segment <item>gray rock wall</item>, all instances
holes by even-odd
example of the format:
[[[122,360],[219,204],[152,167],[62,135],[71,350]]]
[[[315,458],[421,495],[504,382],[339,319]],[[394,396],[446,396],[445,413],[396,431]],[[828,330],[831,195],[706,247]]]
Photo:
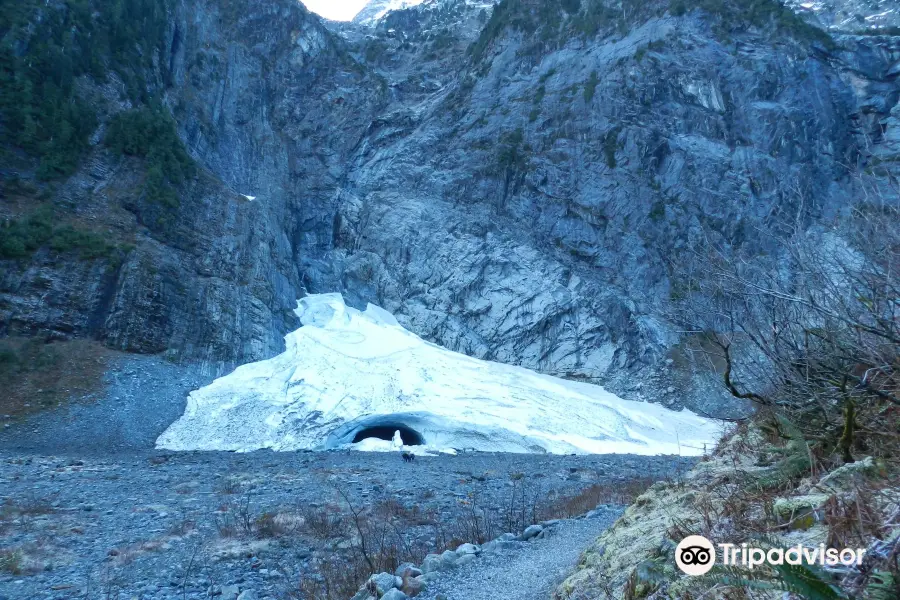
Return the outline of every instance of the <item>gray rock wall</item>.
[[[698,381],[684,378],[664,367],[679,334],[665,319],[668,304],[684,294],[686,247],[710,231],[727,244],[759,255],[776,249],[761,230],[776,221],[831,222],[861,198],[860,182],[874,150],[893,135],[881,126],[900,91],[891,70],[900,58],[896,39],[844,38],[836,48],[750,29],[727,40],[703,15],[692,14],[637,19],[629,29],[541,44],[541,31],[529,35],[510,29],[497,36],[483,59],[468,63],[450,84],[427,98],[395,101],[365,141],[343,191],[335,243],[309,249],[316,260],[304,264],[314,290],[341,288],[349,297],[378,302],[399,315],[405,325],[452,348],[484,358],[516,363],[554,374],[601,381],[630,396],[708,407],[710,391]],[[397,71],[397,79],[409,78],[409,66]]]
[[[368,24],[325,24],[295,1],[205,0],[178,3],[171,17],[169,43],[157,58],[171,73],[168,86],[155,78],[201,173],[184,186],[171,227],[156,227],[154,210],[136,194],[143,172],[133,160],[112,156],[99,143],[82,169],[57,191],[53,202],[134,241],[122,264],[67,262],[42,251],[28,264],[7,264],[0,276],[0,322],[5,333],[96,336],[121,349],[201,362],[216,370],[273,355],[282,347],[281,335],[297,325],[290,311],[303,293],[340,291],[354,305],[372,301],[395,313],[406,327],[437,343],[472,355],[606,384],[627,397],[704,407],[723,406],[710,381],[680,373],[669,356],[681,337],[666,317],[670,303],[684,296],[686,248],[704,234],[754,254],[773,251],[764,229],[782,218],[808,225],[831,222],[864,197],[861,185],[887,190],[897,171],[900,40],[887,36],[837,36],[835,45],[767,26],[735,26],[696,10],[675,17],[659,2],[588,35],[571,33],[578,17],[559,13],[558,30],[484,24],[490,3],[429,2]],[[113,92],[93,86],[108,115],[125,108]],[[533,1],[522,10],[544,10]]]

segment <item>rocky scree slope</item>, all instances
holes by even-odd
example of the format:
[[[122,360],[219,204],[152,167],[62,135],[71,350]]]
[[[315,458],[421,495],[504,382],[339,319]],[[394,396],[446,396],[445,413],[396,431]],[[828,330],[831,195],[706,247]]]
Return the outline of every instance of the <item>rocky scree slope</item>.
[[[340,292],[355,306],[370,301],[394,313],[405,327],[451,349],[556,375],[601,382],[626,397],[715,410],[725,404],[678,352],[684,340],[666,317],[669,303],[685,297],[684,257],[690,245],[707,235],[729,247],[768,253],[766,227],[782,218],[805,226],[829,222],[865,198],[864,189],[888,190],[900,157],[900,42],[895,36],[827,35],[774,2],[717,0],[634,2],[507,0],[495,5],[444,0],[389,13],[372,26],[327,24],[294,1],[207,0],[160,4],[158,42],[149,43],[126,68],[118,68],[114,53],[91,56],[92,69],[75,70],[70,93],[96,108],[96,116],[70,169],[40,173],[41,148],[30,148],[12,135],[4,112],[3,217],[25,225],[40,205],[117,245],[94,257],[44,243],[22,256],[4,256],[0,287],[0,331],[7,335],[90,336],[123,350],[166,354],[222,372],[232,365],[274,355],[284,333],[297,326],[289,310],[304,292]],[[159,188],[158,152],[107,144],[106,132],[118,116],[138,109],[172,116],[179,140],[196,168]],[[22,5],[22,21],[2,32],[6,55],[19,62],[43,48],[44,26],[94,3],[34,3]],[[94,30],[115,31],[117,14],[101,9],[86,13]],[[77,26],[58,36],[62,45],[84,42]]]

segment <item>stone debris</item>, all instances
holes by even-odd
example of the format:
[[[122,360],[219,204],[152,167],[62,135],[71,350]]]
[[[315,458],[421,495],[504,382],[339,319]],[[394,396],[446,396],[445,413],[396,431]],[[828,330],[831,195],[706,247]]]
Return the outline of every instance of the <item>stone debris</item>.
[[[459,500],[476,492],[481,506],[499,509],[509,498],[512,473],[518,486],[540,487],[545,493],[570,497],[594,483],[614,484],[620,476],[636,478],[650,473],[662,480],[694,462],[670,457],[516,455],[472,452],[419,458],[413,467],[414,474],[397,483],[398,470],[407,468],[395,454],[338,451],[314,453],[175,453],[144,450],[102,455],[33,455],[0,451],[0,526],[5,527],[0,551],[12,551],[19,561],[20,576],[0,570],[0,600],[67,600],[84,595],[106,577],[113,577],[111,587],[120,597],[147,600],[176,600],[206,598],[226,600],[267,600],[284,597],[303,572],[309,580],[317,575],[318,563],[342,557],[352,550],[348,539],[336,537],[315,538],[303,532],[305,515],[336,510],[333,485],[343,490],[355,506],[373,507],[384,501],[409,513],[430,514],[446,524],[456,521],[468,510]],[[429,589],[458,572],[467,572],[481,563],[544,541],[538,535],[528,541],[515,541],[520,531],[506,533],[485,544],[465,543],[453,550],[434,554],[421,565],[407,563],[380,577],[382,591],[397,589],[410,597],[428,597]],[[431,524],[407,531],[415,544],[433,544]],[[556,476],[574,467],[593,477],[576,483]],[[566,524],[541,522],[544,532]]]

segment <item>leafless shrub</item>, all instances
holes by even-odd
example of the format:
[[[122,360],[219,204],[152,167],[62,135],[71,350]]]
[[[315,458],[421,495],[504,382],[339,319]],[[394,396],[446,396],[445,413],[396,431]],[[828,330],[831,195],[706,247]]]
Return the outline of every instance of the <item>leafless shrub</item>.
[[[896,193],[890,198],[873,194],[874,202],[856,207],[832,226],[807,227],[799,210],[796,222],[775,224],[761,235],[776,242],[763,254],[758,247],[730,247],[710,233],[692,248],[681,287],[690,292],[674,306],[673,317],[684,326],[685,344],[694,364],[717,374],[729,394],[756,407],[750,425],[747,418],[714,451],[718,457],[730,452],[734,467],[727,481],[719,481],[707,491],[715,499],[708,507],[700,506],[696,522],[676,522],[668,533],[673,539],[722,525],[729,527],[731,536],[750,537],[809,527],[819,519],[828,526],[828,547],[879,547],[887,533],[885,507],[897,506],[878,497],[880,487],[896,487],[897,458],[900,454],[900,210]],[[875,457],[879,476],[861,474],[851,490],[844,488],[832,495],[821,509],[789,516],[775,515],[774,501],[820,479],[824,473],[866,454]],[[843,586],[861,593],[870,582],[893,598],[884,581],[900,581],[896,554],[893,550],[861,568],[843,573]],[[753,477],[742,471],[740,457],[759,455]]]
[[[264,512],[256,517],[253,528],[257,537],[264,538],[271,538],[280,537],[292,532],[294,524],[279,513],[275,512]]]
[[[545,520],[557,518],[569,518],[586,513],[601,504],[612,504],[621,505],[630,504],[654,482],[651,478],[635,478],[616,483],[597,483],[581,490],[573,495],[556,498],[540,508],[540,520]]]
[[[224,538],[242,536],[251,536],[254,532],[254,516],[251,509],[251,495],[248,491],[238,501],[223,504],[214,516],[214,522],[219,536]]]
[[[32,518],[53,513],[54,509],[49,498],[39,497],[32,492],[16,499],[6,499],[0,509],[0,533],[10,528],[14,522],[22,531],[32,531]]]
[[[335,557],[313,563],[314,570],[309,572],[302,572],[290,565],[283,565],[279,570],[286,574],[287,585],[283,595],[290,600],[345,600],[355,595],[361,585],[371,574],[364,562],[356,561],[349,561],[344,557]]]
[[[390,510],[382,510],[380,519],[376,512],[354,503],[347,491],[337,484],[331,485],[350,514],[351,533],[349,540],[355,553],[369,568],[371,573],[386,571],[392,572],[399,564],[404,553],[410,553],[411,549],[407,543],[395,517]]]
[[[241,482],[239,478],[232,475],[223,477],[217,489],[217,493],[224,495],[231,495],[240,494],[242,487]]]
[[[0,551],[0,571],[12,575],[20,575],[22,572],[22,557],[20,552],[11,550]]]
[[[303,523],[303,530],[313,537],[317,539],[325,540],[337,537],[345,537],[347,529],[347,524],[344,519],[344,514],[339,505],[330,504],[319,507],[307,507],[302,511]]]
[[[883,539],[887,530],[882,515],[875,507],[872,490],[865,486],[857,486],[851,497],[832,496],[824,505],[824,520],[828,527],[828,537],[826,544],[830,547],[864,547],[870,538]]]
[[[676,317],[685,324],[693,353],[721,376],[725,388],[735,397],[768,409],[779,418],[773,422],[779,436],[790,437],[791,433],[783,429],[784,419],[800,429],[803,437],[817,447],[820,458],[851,462],[858,451],[890,457],[900,443],[900,433],[884,424],[900,420],[900,226],[900,210],[884,202],[857,209],[851,218],[829,230],[805,231],[798,227],[768,232],[779,248],[776,256],[755,256],[748,252],[726,250],[708,237],[693,250],[694,267],[689,278],[690,298],[677,306]]]
[[[323,487],[331,487],[336,502],[301,509],[302,525],[295,532],[324,540],[343,540],[347,549],[328,558],[313,561],[311,572],[302,572],[288,565],[281,569],[289,582],[283,595],[294,600],[343,600],[354,595],[362,584],[375,572],[393,572],[401,562],[421,563],[427,554],[453,549],[466,542],[484,543],[507,531],[520,532],[527,526],[544,519],[569,517],[586,512],[603,503],[619,503],[629,500],[647,488],[651,480],[642,478],[615,483],[590,486],[571,495],[547,497],[539,484],[532,483],[522,474],[513,474],[506,492],[497,502],[489,503],[477,487],[459,500],[452,517],[415,506],[407,506],[394,497],[383,496],[364,503],[353,498],[348,490],[331,480],[323,482]],[[277,515],[264,513],[266,521],[277,520]]]

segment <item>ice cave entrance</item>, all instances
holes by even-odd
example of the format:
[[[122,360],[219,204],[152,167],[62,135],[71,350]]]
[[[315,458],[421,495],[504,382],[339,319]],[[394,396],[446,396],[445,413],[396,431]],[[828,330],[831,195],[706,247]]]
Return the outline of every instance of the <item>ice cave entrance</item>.
[[[374,438],[388,441],[392,440],[395,432],[399,431],[403,444],[408,446],[415,445],[421,445],[425,442],[419,433],[405,425],[397,423],[398,424],[381,424],[365,427],[357,432],[353,438],[352,443],[357,443],[369,438]]]

